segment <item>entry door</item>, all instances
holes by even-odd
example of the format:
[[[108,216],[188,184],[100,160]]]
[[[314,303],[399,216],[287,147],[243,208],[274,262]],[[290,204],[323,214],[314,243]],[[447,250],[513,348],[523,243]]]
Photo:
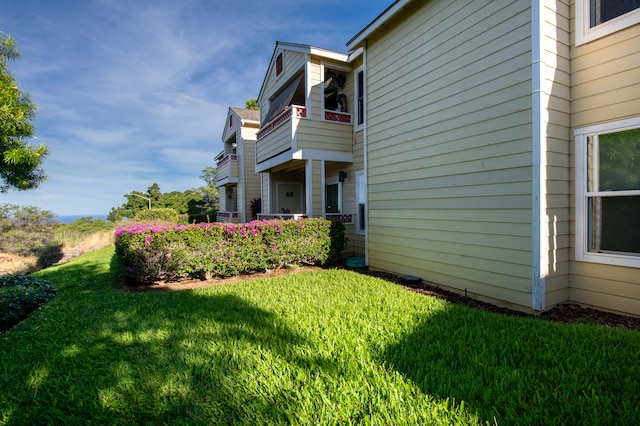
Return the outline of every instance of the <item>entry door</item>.
[[[278,213],[303,213],[302,204],[303,199],[302,194],[302,185],[299,183],[277,183],[277,194],[278,196],[276,209]]]

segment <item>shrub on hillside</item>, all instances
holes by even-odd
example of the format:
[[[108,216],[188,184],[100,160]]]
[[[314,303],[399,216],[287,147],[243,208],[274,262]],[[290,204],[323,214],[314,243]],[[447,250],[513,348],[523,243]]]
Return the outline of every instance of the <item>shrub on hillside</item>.
[[[143,210],[139,211],[134,215],[133,220],[137,222],[160,221],[165,221],[173,223],[178,223],[179,215],[177,211],[171,208],[152,208],[154,209]]]
[[[184,276],[207,279],[213,276],[223,277],[281,267],[293,264],[324,264],[333,260],[330,256],[338,256],[344,247],[345,238],[336,238],[337,243],[333,244],[332,235],[344,234],[344,224],[320,218],[297,220],[256,221],[243,224],[204,223],[188,225],[176,225],[168,223],[128,224],[116,231],[116,252],[125,268],[125,273],[129,281],[148,282],[164,279],[172,280]]]
[[[0,276],[0,330],[6,330],[25,319],[47,301],[55,297],[57,291],[44,280],[33,276],[21,276],[9,275],[7,276]]]
[[[55,219],[55,214],[49,211],[41,210],[36,207],[28,207],[6,204],[0,205],[0,252],[14,254],[22,256],[39,256],[41,249],[54,243],[54,238],[53,231],[57,223]]]

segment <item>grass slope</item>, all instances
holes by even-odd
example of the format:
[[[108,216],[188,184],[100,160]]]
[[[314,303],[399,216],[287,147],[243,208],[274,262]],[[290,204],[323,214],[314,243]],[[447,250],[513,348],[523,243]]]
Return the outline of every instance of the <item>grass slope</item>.
[[[118,289],[121,274],[110,247],[38,273],[59,289],[59,295],[14,329],[0,334],[0,424],[464,424],[633,424],[640,416],[640,333],[592,326],[557,324],[529,318],[506,317],[415,294],[382,280],[347,271],[327,270],[179,292],[128,293]]]

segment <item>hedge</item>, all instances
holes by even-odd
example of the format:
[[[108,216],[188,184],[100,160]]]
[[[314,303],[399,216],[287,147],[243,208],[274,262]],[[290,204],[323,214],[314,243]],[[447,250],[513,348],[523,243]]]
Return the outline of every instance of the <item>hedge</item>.
[[[115,235],[116,254],[124,268],[127,282],[144,283],[162,280],[176,280],[184,277],[209,279],[215,276],[225,277],[278,268],[295,264],[325,264],[336,260],[346,244],[343,223],[319,218],[310,219],[257,221],[241,224],[209,223],[178,225],[165,222],[132,223],[117,229]]]
[[[38,277],[28,276],[7,275],[5,276],[0,276],[0,330],[6,330],[17,324],[26,318],[39,308],[42,304],[53,298],[57,294],[57,290],[51,286],[48,282]]]

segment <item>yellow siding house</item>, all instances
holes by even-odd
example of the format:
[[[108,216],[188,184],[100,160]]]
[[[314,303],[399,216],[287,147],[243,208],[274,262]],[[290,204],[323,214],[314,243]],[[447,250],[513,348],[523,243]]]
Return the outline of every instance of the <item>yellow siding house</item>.
[[[358,86],[358,66],[362,66],[361,49],[356,49],[351,55],[296,43],[277,42],[258,99],[260,110],[260,129],[257,135],[255,172],[261,174],[262,219],[279,218],[323,217],[344,222],[349,242],[347,253],[364,255],[364,176],[362,132],[363,103],[358,104],[358,94],[362,93],[363,85]]]
[[[640,316],[640,4],[636,1],[578,0],[497,1],[435,0],[398,0],[347,43],[348,50],[359,57],[359,66],[345,58],[338,63],[352,63],[351,80],[362,83],[362,92],[349,107],[363,110],[350,138],[354,147],[362,145],[360,202],[364,227],[362,247],[370,268],[418,276],[427,282],[520,309],[539,311],[567,301]],[[313,60],[292,56],[288,61],[305,63],[306,97],[314,90]],[[268,170],[260,164],[281,153],[273,150],[258,161],[258,171]],[[268,75],[262,96],[265,100],[276,76]],[[296,127],[292,124],[284,136],[295,141]],[[311,176],[315,169],[306,168],[301,176]],[[313,102],[305,106],[319,113]],[[271,171],[284,164],[278,160]]]
[[[640,316],[640,3],[636,0],[500,0],[397,0],[347,43],[348,54],[305,45],[277,42],[259,94],[260,115],[255,152],[255,172],[261,174],[262,218],[326,216],[346,222],[351,252],[363,256],[370,268],[419,277],[433,284],[521,310],[542,311],[560,303],[571,302]]]
[[[260,198],[260,176],[254,172],[255,160],[255,143],[260,121],[259,111],[230,107],[228,112],[222,137],[224,149],[215,157],[216,163],[216,185],[219,191],[220,208],[216,221],[221,222],[242,223],[252,220],[251,204],[254,199]]]

